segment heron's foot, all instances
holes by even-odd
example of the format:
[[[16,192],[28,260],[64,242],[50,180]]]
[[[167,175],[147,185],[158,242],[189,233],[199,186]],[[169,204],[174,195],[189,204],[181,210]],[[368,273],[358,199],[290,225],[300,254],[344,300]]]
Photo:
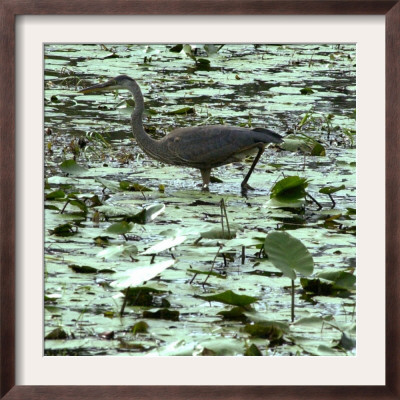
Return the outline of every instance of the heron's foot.
[[[202,188],[201,191],[204,192],[209,192],[209,186],[205,184],[201,186],[203,187]]]
[[[256,190],[247,183],[242,183],[241,185],[242,193],[243,191],[246,192],[248,190]]]

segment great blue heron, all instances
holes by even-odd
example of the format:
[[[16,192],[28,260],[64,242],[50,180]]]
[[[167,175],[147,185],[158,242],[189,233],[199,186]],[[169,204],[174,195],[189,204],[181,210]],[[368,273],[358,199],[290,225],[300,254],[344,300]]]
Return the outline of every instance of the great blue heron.
[[[136,105],[131,116],[131,122],[133,134],[140,148],[150,157],[168,164],[196,168],[200,170],[203,182],[202,190],[208,191],[211,169],[220,166],[241,160],[249,155],[256,155],[250,169],[241,184],[242,192],[252,189],[247,183],[267,144],[272,143],[282,143],[282,137],[269,129],[261,128],[250,129],[238,127],[219,125],[200,126],[175,129],[160,140],[153,139],[146,133],[143,126],[142,117],[144,110],[144,102],[141,90],[137,82],[126,75],[121,75],[102,83],[82,89],[80,93],[85,93],[97,91],[108,91],[118,89],[128,89],[132,94]]]

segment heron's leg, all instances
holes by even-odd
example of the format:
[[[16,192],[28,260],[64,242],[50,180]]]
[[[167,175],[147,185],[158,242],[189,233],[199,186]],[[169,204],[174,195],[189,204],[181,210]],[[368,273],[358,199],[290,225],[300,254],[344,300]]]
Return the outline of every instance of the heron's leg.
[[[257,154],[247,174],[241,184],[242,191],[245,191],[249,189],[252,190],[251,186],[247,185],[249,184],[247,183],[255,167],[264,151],[265,147],[265,145],[261,143],[256,146],[259,149]]]
[[[202,187],[202,191],[209,191],[210,176],[211,170],[212,169],[200,169],[201,174],[203,183]]]

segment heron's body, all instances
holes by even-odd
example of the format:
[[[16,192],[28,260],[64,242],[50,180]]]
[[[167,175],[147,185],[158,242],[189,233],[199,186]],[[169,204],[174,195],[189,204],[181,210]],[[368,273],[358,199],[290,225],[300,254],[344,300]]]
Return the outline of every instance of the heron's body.
[[[105,83],[96,85],[82,90],[82,92],[101,91],[126,88],[134,95],[135,107],[131,117],[132,130],[138,144],[147,155],[155,159],[168,164],[190,167],[200,169],[203,181],[203,189],[207,191],[210,180],[210,169],[241,160],[247,156],[256,154],[256,157],[248,173],[242,183],[242,190],[249,188],[247,182],[266,145],[270,143],[278,143],[282,142],[281,136],[267,129],[262,128],[250,129],[220,125],[199,126],[175,129],[162,139],[158,140],[153,139],[145,132],[142,121],[144,106],[143,96],[139,86],[134,80],[124,75],[115,78]]]

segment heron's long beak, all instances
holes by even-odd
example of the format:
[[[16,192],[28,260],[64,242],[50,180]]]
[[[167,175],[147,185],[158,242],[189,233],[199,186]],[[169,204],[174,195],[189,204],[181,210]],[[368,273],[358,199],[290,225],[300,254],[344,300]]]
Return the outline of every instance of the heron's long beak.
[[[116,85],[114,80],[110,80],[103,83],[100,83],[83,89],[78,92],[81,93],[90,93],[95,92],[110,91],[118,88]]]

